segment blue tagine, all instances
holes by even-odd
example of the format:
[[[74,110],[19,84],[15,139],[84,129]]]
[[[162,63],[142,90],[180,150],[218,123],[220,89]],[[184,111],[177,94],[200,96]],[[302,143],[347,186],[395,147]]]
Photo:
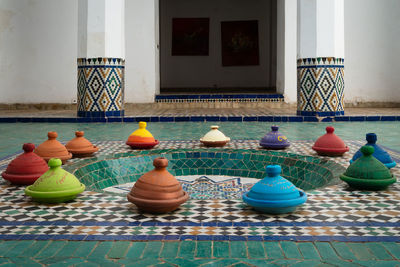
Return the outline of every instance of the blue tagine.
[[[280,126],[271,126],[272,131],[266,134],[260,141],[260,146],[261,146],[268,149],[283,149],[290,146],[290,142],[288,141],[286,136],[282,135],[278,130]]]
[[[373,156],[381,162],[388,168],[392,168],[396,166],[396,162],[392,160],[392,159],[388,153],[380,146],[376,144],[377,138],[376,134],[374,133],[367,133],[366,135],[367,145],[374,147],[374,151],[372,155]],[[350,161],[351,164],[363,155],[361,151],[359,150],[358,150]]]
[[[257,210],[262,212],[274,214],[279,214],[293,212],[296,208],[298,206],[306,202],[307,196],[305,192],[297,188],[289,181],[281,176],[281,166],[277,165],[270,165],[266,167],[267,177],[256,183],[248,192],[243,195],[243,201]]]

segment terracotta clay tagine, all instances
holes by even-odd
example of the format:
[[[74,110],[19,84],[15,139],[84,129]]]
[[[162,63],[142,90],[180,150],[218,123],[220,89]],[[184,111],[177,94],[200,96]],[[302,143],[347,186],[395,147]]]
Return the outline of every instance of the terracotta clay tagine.
[[[38,146],[34,151],[37,155],[41,157],[45,160],[48,161],[52,158],[57,158],[61,159],[62,162],[64,165],[67,160],[72,158],[72,154],[68,151],[64,145],[63,145],[58,141],[56,139],[58,135],[57,132],[48,132],[48,140],[47,140]]]
[[[334,128],[335,127],[329,126],[325,128],[327,133],[317,139],[312,148],[314,150],[320,155],[323,156],[341,156],[350,149],[346,146],[342,139],[335,134],[334,133]]]
[[[280,150],[278,149],[284,149],[290,146],[290,142],[288,141],[286,136],[282,135],[278,130],[279,130],[279,126],[271,126],[272,131],[268,133],[260,140],[260,144],[263,148]]]
[[[61,160],[54,158],[49,160],[48,164],[50,169],[36,180],[33,185],[28,186],[25,190],[25,194],[32,197],[35,201],[39,202],[48,203],[59,203],[68,201],[74,199],[77,195],[85,190],[85,185],[81,184],[79,180],[72,174],[66,171],[61,168]]]
[[[389,169],[381,162],[373,156],[374,150],[374,146],[365,145],[361,149],[362,156],[353,162],[347,169],[345,173],[340,176],[340,179],[344,181],[354,188],[359,189],[376,190],[380,190],[385,188],[389,185],[396,182],[396,178],[391,174]]]
[[[373,156],[381,162],[388,168],[392,168],[396,166],[396,163],[386,151],[380,146],[376,144],[377,138],[376,134],[374,133],[367,133],[366,136],[367,143],[366,145],[374,147],[374,153],[371,155]],[[356,160],[362,156],[362,153],[359,149],[359,152],[358,150],[350,161],[350,163],[351,163]]]
[[[263,179],[255,184],[250,190],[250,191],[243,194],[243,201],[256,210],[267,213],[274,214],[280,214],[292,212],[296,209],[296,207],[306,202],[307,196],[305,192],[296,188],[291,182],[281,176],[281,166],[277,165],[268,165],[266,169],[267,176]]]
[[[76,137],[69,141],[65,146],[70,153],[75,157],[87,157],[92,156],[93,153],[98,151],[98,147],[94,146],[91,142],[84,137],[84,131],[76,131],[75,134]]]
[[[126,142],[127,145],[134,149],[148,149],[152,148],[158,144],[159,144],[159,141],[154,139],[153,135],[146,129],[147,123],[145,122],[139,122],[139,129],[135,130],[128,138]]]
[[[140,177],[134,185],[127,197],[128,200],[137,206],[140,210],[151,213],[166,213],[177,209],[182,204],[187,201],[189,197],[187,193],[183,191],[182,187],[175,177],[169,173],[166,169],[168,165],[168,159],[161,157],[154,159],[153,164],[155,169],[146,173]]]
[[[34,153],[33,152],[35,146],[31,143],[27,143],[23,145],[24,154],[20,155],[10,162],[6,170],[2,173],[2,177],[7,180],[14,184],[28,185],[32,184],[43,174],[48,170],[48,167],[46,161]]]
[[[222,132],[218,130],[219,126],[211,126],[211,130],[207,133],[203,136],[205,137],[200,138],[200,142],[204,144],[205,146],[210,147],[222,147],[227,144],[230,140],[230,138],[225,136]]]

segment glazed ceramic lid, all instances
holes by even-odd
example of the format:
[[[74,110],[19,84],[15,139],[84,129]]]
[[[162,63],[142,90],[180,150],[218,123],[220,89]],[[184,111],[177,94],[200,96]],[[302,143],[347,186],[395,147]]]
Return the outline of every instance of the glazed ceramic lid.
[[[129,142],[140,143],[146,143],[155,142],[155,140],[152,134],[146,129],[148,123],[140,121],[142,122],[139,122],[139,128],[133,132],[131,134],[128,138],[127,143]]]
[[[60,159],[53,158],[49,160],[48,164],[50,168],[49,170],[37,179],[33,185],[29,186],[25,189],[25,193],[33,198],[46,199],[58,198],[78,194],[84,191],[85,187],[74,175],[62,169],[61,166],[62,163]]]
[[[201,138],[200,139],[201,142],[225,142],[230,141],[230,138],[225,136],[222,132],[218,130],[219,126],[213,125],[215,126],[211,126],[211,130],[207,133]]]
[[[362,156],[351,164],[346,171],[342,176],[345,176],[353,178],[362,179],[373,179],[375,180],[390,179],[393,177],[388,168],[382,163],[373,156],[374,151],[374,147],[366,145],[360,149]]]
[[[343,153],[349,150],[349,149],[345,144],[342,139],[335,134],[334,133],[334,127],[330,126],[326,127],[326,132],[327,133],[317,139],[312,148],[313,149],[317,151],[331,153]]]
[[[167,199],[180,197],[184,195],[182,187],[176,178],[165,169],[168,165],[168,159],[161,157],[157,157],[153,162],[155,169],[146,173],[141,176],[135,184],[131,191],[132,196],[140,197],[148,199]]]
[[[366,145],[374,147],[374,152],[372,155],[386,166],[386,167],[391,168],[395,166],[396,162],[392,160],[391,156],[380,146],[376,144],[377,139],[377,135],[374,133],[367,133],[366,136],[367,143]],[[362,153],[359,149],[355,154],[350,162],[351,163],[356,160],[362,156]]]
[[[48,166],[45,160],[40,157],[33,152],[35,146],[31,143],[25,143],[23,146],[24,153],[20,155],[10,162],[5,172],[2,173],[3,178],[17,184],[31,184],[38,178],[48,170]]]
[[[270,200],[274,201],[295,199],[300,197],[300,191],[289,181],[281,176],[281,166],[277,165],[270,165],[266,167],[266,172],[267,176],[263,179],[255,184],[247,194],[247,197],[257,200]]]
[[[182,187],[176,178],[167,171],[168,161],[166,158],[161,157],[154,159],[153,164],[155,169],[146,173],[139,178],[127,196],[128,201],[132,202],[141,210],[153,213],[160,213],[172,211],[176,209],[189,198],[188,194],[183,191]]]
[[[94,146],[91,142],[84,137],[84,131],[76,131],[75,134],[76,137],[69,141],[65,146],[69,152],[73,154],[78,153],[84,154],[89,153],[93,153],[97,151],[98,151],[98,147]]]
[[[72,158],[72,154],[68,151],[64,145],[63,145],[58,141],[56,139],[58,135],[57,132],[48,132],[48,140],[47,140],[38,146],[34,151],[34,153],[35,153],[41,157],[46,160],[48,160],[52,158],[58,158],[62,160],[66,160]]]
[[[273,148],[277,147],[281,148],[288,147],[290,144],[286,136],[283,135],[278,131],[280,127],[275,125],[270,127],[272,131],[266,134],[260,141],[260,145],[264,147],[269,147]]]

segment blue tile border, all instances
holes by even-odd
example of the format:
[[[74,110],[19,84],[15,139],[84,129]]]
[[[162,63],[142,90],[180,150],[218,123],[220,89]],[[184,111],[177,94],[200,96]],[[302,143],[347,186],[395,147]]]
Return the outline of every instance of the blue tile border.
[[[134,222],[130,222],[88,221],[81,222],[77,221],[72,222],[60,220],[58,221],[0,221],[0,226],[20,226],[24,225],[37,226],[39,225],[44,226],[51,226],[55,225],[62,226],[145,226],[149,227],[156,226],[188,226],[211,227],[260,227],[264,226],[269,227],[291,227],[289,226],[298,227],[316,226],[327,227],[343,226],[348,227],[372,227],[370,226],[379,227],[400,227],[400,222],[351,222],[345,221],[323,222],[314,222],[310,221],[302,222],[229,222],[202,222],[198,223],[194,222],[162,222],[156,221]]]
[[[339,116],[344,115],[344,111],[327,111],[323,112],[315,111],[299,111],[298,109],[297,114],[297,115],[302,116],[322,116],[320,117],[327,116]]]
[[[240,99],[282,99],[285,97],[281,94],[208,94],[186,95],[172,94],[170,95],[161,94],[155,96],[155,100],[156,102],[160,100],[198,100],[219,99],[227,99],[231,100]]]
[[[216,235],[44,235],[16,235],[18,234],[8,235],[0,234],[0,240],[65,240],[88,241],[117,241],[121,240],[136,241],[182,241],[186,240],[197,241],[332,241],[355,242],[400,242],[400,236],[323,236],[325,235],[317,236],[280,236],[268,235],[252,236]]]
[[[14,123],[18,122],[27,123],[100,123],[98,122],[107,123],[113,123],[117,122],[122,123],[135,123],[140,121],[151,122],[200,122],[211,121],[219,122],[223,121],[246,122],[347,122],[380,121],[400,121],[400,116],[329,116],[325,117],[307,116],[294,116],[286,115],[281,116],[271,115],[259,115],[251,116],[253,115],[233,116],[214,116],[205,115],[201,116],[149,116],[127,117],[120,116],[104,117],[0,117],[0,123]]]

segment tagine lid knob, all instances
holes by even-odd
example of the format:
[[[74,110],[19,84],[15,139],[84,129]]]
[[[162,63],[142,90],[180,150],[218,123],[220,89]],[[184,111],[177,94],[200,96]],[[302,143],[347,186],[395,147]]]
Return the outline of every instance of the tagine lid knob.
[[[57,132],[53,131],[49,131],[51,132],[48,132],[48,138],[49,140],[56,139],[58,136]]]
[[[159,157],[153,160],[153,166],[157,169],[162,169],[167,167],[168,165],[168,160],[166,158],[162,157]]]
[[[58,158],[53,158],[49,160],[48,165],[51,169],[53,169],[61,166],[62,165],[62,161]]]
[[[25,153],[29,153],[34,151],[35,147],[36,146],[32,143],[24,143],[23,147],[22,147]]]

